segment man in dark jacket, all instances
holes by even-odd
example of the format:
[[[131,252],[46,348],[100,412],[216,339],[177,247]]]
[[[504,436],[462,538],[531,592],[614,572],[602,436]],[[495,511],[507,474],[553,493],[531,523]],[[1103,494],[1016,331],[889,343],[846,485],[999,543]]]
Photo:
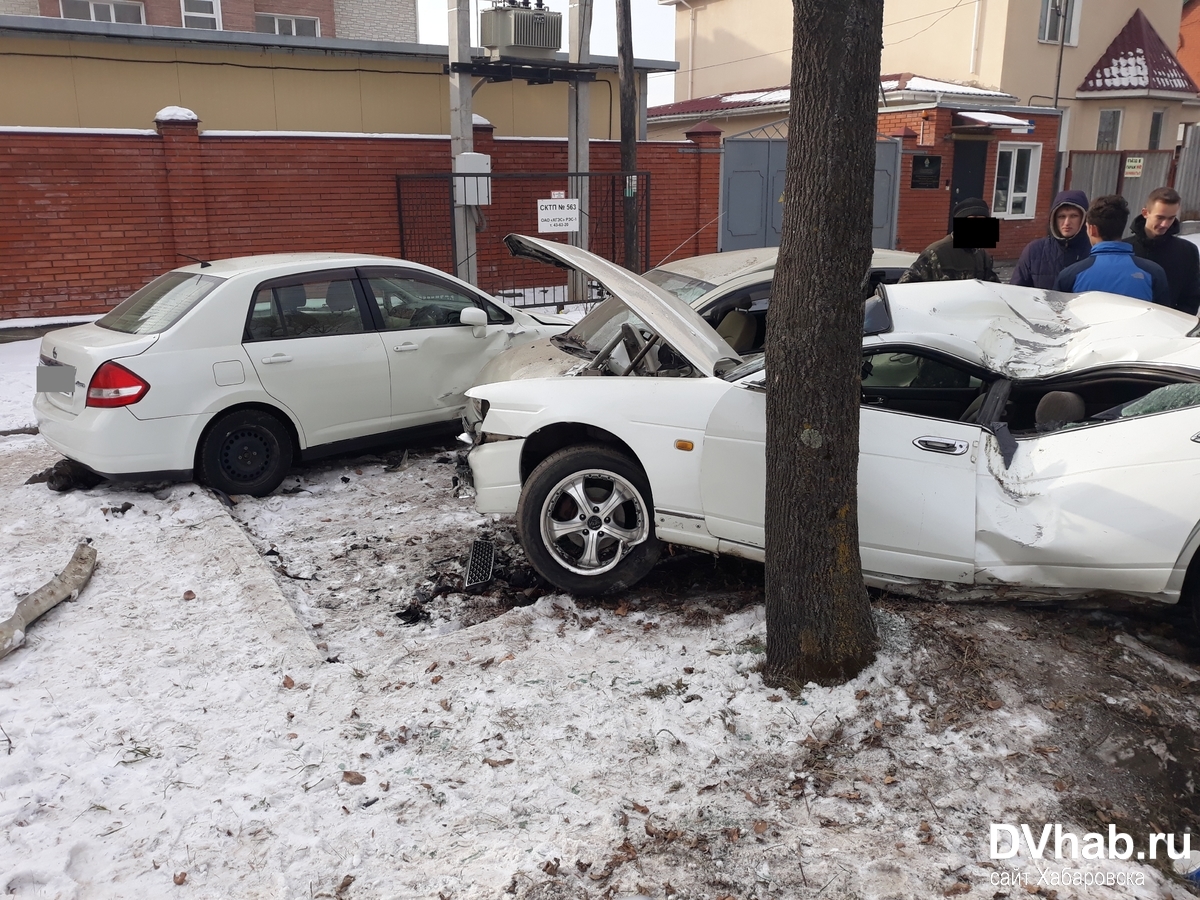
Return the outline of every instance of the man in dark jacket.
[[[1063,269],[1089,256],[1092,247],[1083,224],[1089,201],[1084,191],[1068,190],[1059,193],[1055,198],[1049,217],[1049,235],[1026,244],[1010,280],[1011,284],[1053,290],[1059,274]]]
[[[994,282],[1000,281],[994,272],[991,255],[982,249],[954,246],[953,232],[925,249],[899,279],[901,283],[978,279]],[[989,217],[990,213],[987,203],[979,198],[967,198],[956,205],[953,211],[953,218]]]
[[[1136,256],[1154,261],[1165,271],[1170,295],[1170,306],[1195,316],[1200,305],[1200,253],[1194,244],[1177,236],[1180,230],[1178,219],[1181,202],[1180,194],[1168,187],[1162,187],[1151,192],[1140,215],[1132,221],[1132,234],[1124,240],[1131,245]]]
[[[1117,194],[1096,199],[1090,206],[1085,218],[1085,228],[1092,246],[1090,257],[1066,268],[1060,274],[1054,289],[1065,292],[1102,291],[1124,295],[1166,306],[1171,305],[1166,276],[1162,268],[1152,261],[1135,257],[1131,245],[1120,240],[1129,217],[1129,208],[1124,198]]]

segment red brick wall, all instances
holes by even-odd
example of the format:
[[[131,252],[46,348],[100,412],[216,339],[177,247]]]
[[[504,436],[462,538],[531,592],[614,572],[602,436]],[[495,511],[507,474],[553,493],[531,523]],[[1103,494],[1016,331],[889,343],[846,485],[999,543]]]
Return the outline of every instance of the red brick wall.
[[[446,140],[321,137],[197,137],[193,125],[163,123],[160,135],[33,132],[0,132],[0,193],[7,210],[0,223],[0,319],[103,312],[158,274],[186,263],[179,253],[212,258],[284,251],[325,250],[400,255],[395,174],[448,171],[450,150]],[[639,145],[639,169],[651,172],[651,261],[716,251],[717,154],[719,135],[704,135],[696,142],[647,143]],[[566,142],[534,139],[494,141],[477,131],[477,150],[492,154],[495,172],[565,171]],[[619,171],[619,145],[615,142],[592,142],[592,171]],[[485,211],[502,222],[503,209]]]
[[[950,140],[953,110],[936,108],[927,110],[883,111],[878,115],[878,130],[881,135],[902,136],[903,149],[897,236],[897,248],[917,252],[946,235],[950,212],[950,184],[953,173],[955,140]],[[1002,129],[996,129],[989,144],[985,177],[985,200],[991,205],[994,190],[998,142],[1042,142],[1036,211],[1033,219],[1001,219],[1000,242],[992,253],[998,260],[1016,259],[1028,241],[1045,236],[1054,190],[1053,181],[1058,134],[1058,117],[1053,115],[1034,115],[1035,128],[1027,135],[1014,134]],[[937,190],[915,189],[910,187],[914,155],[941,155],[941,188]],[[921,142],[922,122],[926,141]]]

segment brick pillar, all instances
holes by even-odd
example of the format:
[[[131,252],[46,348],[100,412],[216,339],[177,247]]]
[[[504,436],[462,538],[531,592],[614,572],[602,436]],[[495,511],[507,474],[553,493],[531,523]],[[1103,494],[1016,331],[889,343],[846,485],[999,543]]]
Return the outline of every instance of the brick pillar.
[[[722,130],[707,121],[698,124],[684,134],[696,147],[696,227],[699,233],[691,243],[691,254],[681,253],[677,255],[698,255],[717,252],[718,247],[720,203],[721,143]]]
[[[156,128],[162,140],[175,253],[209,260],[210,249],[204,180],[198,130],[198,119],[192,111],[176,107],[169,107],[160,111],[156,117]],[[187,262],[182,258],[176,261],[176,265],[183,265]]]

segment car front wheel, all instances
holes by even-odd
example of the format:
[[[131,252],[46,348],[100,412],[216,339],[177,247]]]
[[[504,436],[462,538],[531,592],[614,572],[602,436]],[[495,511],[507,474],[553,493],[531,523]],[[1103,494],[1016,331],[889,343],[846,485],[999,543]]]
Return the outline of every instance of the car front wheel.
[[[532,565],[546,579],[564,591],[581,596],[609,593],[633,585],[646,575],[657,560],[661,546],[654,534],[650,488],[643,470],[626,455],[602,444],[589,444],[565,448],[549,456],[532,472],[523,489],[516,514],[521,542]]]
[[[292,463],[293,447],[288,429],[277,417],[259,410],[243,409],[228,413],[215,422],[203,439],[198,456],[200,481],[227,494],[247,494],[263,497],[275,490],[281,483]]]

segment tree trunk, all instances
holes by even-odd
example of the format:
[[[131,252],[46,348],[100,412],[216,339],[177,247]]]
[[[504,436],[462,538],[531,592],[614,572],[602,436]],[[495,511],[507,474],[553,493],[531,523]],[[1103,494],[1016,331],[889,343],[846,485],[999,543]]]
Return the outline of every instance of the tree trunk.
[[[797,688],[810,681],[831,685],[851,678],[874,659],[878,641],[860,568],[856,499],[863,308],[860,284],[870,264],[874,154],[883,4],[880,0],[795,0],[789,129],[782,238],[769,311],[767,418],[766,566],[767,684]]]
[[[638,251],[638,185],[631,174],[637,169],[637,100],[631,20],[631,0],[616,0],[620,123],[621,169],[627,175],[623,186],[624,266],[629,270],[640,273],[642,269]]]

